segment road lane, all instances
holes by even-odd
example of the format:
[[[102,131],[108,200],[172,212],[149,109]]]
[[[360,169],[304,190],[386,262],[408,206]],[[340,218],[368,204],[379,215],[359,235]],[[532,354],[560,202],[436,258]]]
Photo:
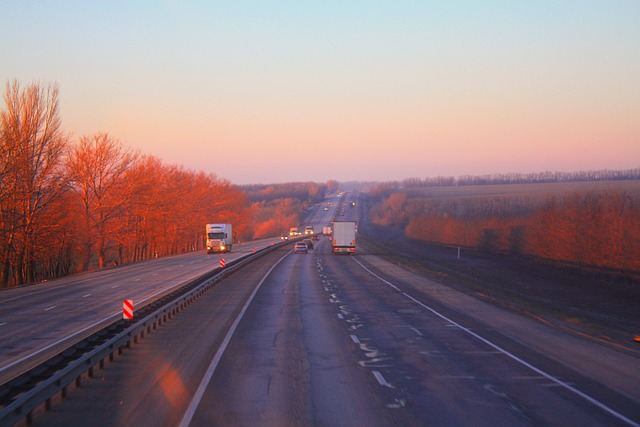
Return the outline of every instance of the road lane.
[[[583,337],[576,336],[555,328],[550,324],[536,321],[530,317],[510,312],[410,272],[374,256],[364,255],[357,258],[356,262],[389,280],[379,282],[395,288],[416,304],[418,308],[437,311],[439,315],[458,320],[459,325],[473,325],[467,333],[478,332],[481,337],[515,354],[525,354],[528,360],[536,360],[536,365],[561,372],[558,376],[569,374],[567,367],[571,371],[572,381],[581,381],[580,388],[609,406],[624,405],[625,400],[631,403],[627,406],[635,408],[636,418],[640,418],[638,403],[640,399],[640,359],[635,355]]]
[[[85,378],[80,389],[72,390],[62,404],[54,404],[51,412],[35,414],[34,425],[51,426],[85,426],[90,415],[92,427],[106,427],[120,425],[178,426],[212,361],[239,313],[261,279],[277,260],[290,251],[290,248],[281,248],[263,257],[251,264],[251,268],[244,268],[230,276],[149,335],[118,357],[103,370],[96,371],[94,378]],[[98,418],[93,414],[101,414]]]
[[[640,418],[638,357],[605,349],[596,343],[572,337],[527,318],[510,313],[399,268],[360,249],[356,256],[332,256],[328,239],[322,237],[315,250],[306,255],[288,255],[268,276],[264,276],[282,254],[271,256],[231,276],[202,301],[191,306],[141,343],[101,373],[103,380],[86,380],[82,388],[71,394],[68,402],[41,418],[42,425],[83,425],[82,413],[109,413],[103,424],[179,425],[244,303],[260,280],[265,280],[237,326],[198,402],[189,425],[401,425],[472,425],[477,426],[582,425],[595,426],[638,425]],[[621,417],[571,391],[571,387],[588,395]]]
[[[264,294],[249,311],[221,364],[220,374],[213,378],[191,425],[250,425],[257,420],[260,425],[600,425],[634,425],[638,409],[637,402],[629,401],[628,406],[622,405],[628,416],[579,391],[585,381],[568,367],[530,352],[528,348],[517,345],[511,346],[545,369],[552,364],[551,375],[475,334],[451,319],[433,311],[385,284],[351,257],[330,256],[326,239],[312,253],[316,256],[317,274],[303,268],[298,263],[288,266],[297,283],[291,283],[291,278],[277,276],[264,287]],[[500,333],[491,325],[475,321],[473,329],[491,336]],[[309,256],[299,255],[293,258],[308,262]],[[571,384],[571,379],[580,379],[580,384]]]
[[[265,239],[260,241],[234,245],[234,251],[227,254],[208,255],[203,251],[152,260],[85,274],[79,274],[40,284],[7,290],[0,292],[0,320],[2,335],[0,343],[0,383],[4,383],[26,369],[47,358],[53,353],[67,347],[72,342],[87,336],[121,317],[123,299],[132,299],[135,305],[140,307],[183,285],[192,279],[217,268],[221,257],[230,261],[250,253],[253,247],[262,248],[278,241],[274,239]]]
[[[313,250],[308,254],[292,255],[282,262],[266,280],[247,311],[220,362],[219,369],[210,381],[189,426],[229,425],[245,426],[254,425],[280,426],[284,425],[371,426],[388,426],[392,419],[386,411],[374,379],[358,365],[353,343],[349,337],[339,333],[339,321],[332,312],[335,306],[324,293],[315,258]]]
[[[514,321],[508,314],[445,287],[438,289],[449,306],[450,317],[445,317],[386,283],[394,277],[388,273],[395,270],[393,265],[382,262],[375,281],[370,280],[368,271],[351,268],[345,259],[359,265],[358,258],[327,257],[325,267],[332,297],[342,301],[344,320],[352,322],[348,329],[373,352],[378,362],[383,362],[388,366],[375,366],[388,383],[405,392],[406,407],[423,408],[414,413],[426,424],[519,425],[533,424],[568,425],[635,425],[640,417],[638,395],[638,360],[632,356],[614,351],[605,356],[598,344],[582,343],[584,354],[596,353],[602,358],[590,357],[592,373],[600,367],[599,376],[589,377],[573,369],[584,361],[552,358],[538,353],[545,346],[534,345],[526,346],[502,334],[503,320],[495,320],[506,314],[509,322]],[[521,334],[539,334],[535,339],[543,343],[556,335],[556,331],[541,331],[531,319],[522,318]],[[609,357],[619,362],[618,370],[626,371],[625,383],[616,378],[608,378],[605,369],[611,363]],[[481,314],[492,314],[495,323],[485,323]],[[494,339],[513,351],[509,353],[494,344]],[[465,314],[471,308],[479,318],[471,318]],[[467,328],[451,319],[455,317],[472,327]],[[375,257],[363,256],[367,259],[381,260]],[[477,339],[486,335],[490,340]],[[590,378],[597,378],[602,381],[595,382]]]

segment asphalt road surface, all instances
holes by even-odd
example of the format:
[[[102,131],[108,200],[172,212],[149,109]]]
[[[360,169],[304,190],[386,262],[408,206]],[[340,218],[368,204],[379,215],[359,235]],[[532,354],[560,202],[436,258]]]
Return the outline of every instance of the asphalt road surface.
[[[595,426],[640,425],[640,364],[638,358],[559,331],[505,311],[408,272],[363,251],[354,256],[331,256],[328,238],[323,238],[310,254],[292,254],[289,248],[276,251],[233,275],[96,374],[51,411],[35,417],[33,425],[85,426],[90,418],[93,426],[135,425],[174,426],[256,426],[367,426],[454,425],[497,426],[568,425]]]
[[[0,291],[0,384],[4,382],[37,363],[43,361],[60,350],[122,317],[122,299],[132,299],[135,306],[140,307],[183,285],[193,278],[206,273],[219,266],[219,258],[229,261],[248,254],[253,247],[262,248],[280,240],[266,239],[259,241],[235,245],[232,253],[208,255],[203,251],[156,259],[86,274],[81,274],[35,285]]]

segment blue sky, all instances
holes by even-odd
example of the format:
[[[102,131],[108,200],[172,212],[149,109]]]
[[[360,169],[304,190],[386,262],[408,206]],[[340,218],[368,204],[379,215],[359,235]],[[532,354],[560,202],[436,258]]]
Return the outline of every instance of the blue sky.
[[[24,85],[34,80],[59,82],[63,128],[77,136],[105,131],[139,151],[188,168],[211,172],[237,183],[343,180],[385,180],[424,176],[639,167],[640,155],[640,1],[480,1],[226,2],[163,1],[58,2],[2,2],[0,21],[0,80],[19,79]]]

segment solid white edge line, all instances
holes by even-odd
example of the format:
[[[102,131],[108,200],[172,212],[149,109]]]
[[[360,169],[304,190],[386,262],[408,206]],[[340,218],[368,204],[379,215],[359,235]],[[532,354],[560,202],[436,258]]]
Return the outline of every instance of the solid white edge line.
[[[179,427],[187,427],[190,423],[212,377],[236,329],[249,306],[262,284],[279,263],[286,257],[292,253],[288,252],[274,264],[263,277],[254,290],[244,305],[225,337],[221,345],[215,355],[202,380],[181,421]]]
[[[640,427],[639,424],[623,415],[601,402],[581,391],[557,378],[534,366],[481,336],[467,328],[452,320],[403,291],[396,286],[374,273],[355,258],[353,258],[362,268],[375,277],[396,290],[409,299],[446,321],[463,331],[469,334],[517,362],[539,374],[551,381],[571,392],[622,421],[634,427]]]

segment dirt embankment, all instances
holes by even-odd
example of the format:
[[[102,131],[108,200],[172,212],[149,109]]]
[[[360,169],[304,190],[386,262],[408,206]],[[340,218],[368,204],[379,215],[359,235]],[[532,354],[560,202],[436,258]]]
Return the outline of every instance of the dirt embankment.
[[[367,250],[454,288],[553,325],[590,338],[597,341],[640,355],[640,342],[635,342],[634,338],[640,335],[640,281],[622,280],[599,273],[581,271],[561,266],[549,265],[533,259],[509,255],[497,255],[462,249],[458,259],[458,249],[425,243],[406,238],[402,230],[363,224],[358,243]]]

